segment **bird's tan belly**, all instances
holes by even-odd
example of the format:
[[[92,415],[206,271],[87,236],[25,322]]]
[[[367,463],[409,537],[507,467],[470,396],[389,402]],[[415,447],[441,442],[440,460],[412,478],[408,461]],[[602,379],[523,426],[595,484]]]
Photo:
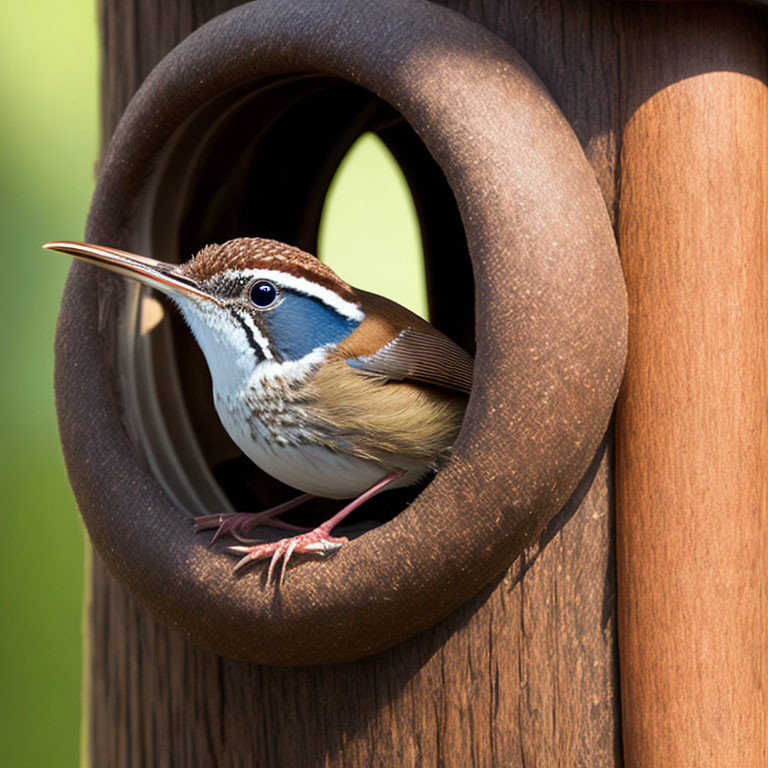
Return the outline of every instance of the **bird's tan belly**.
[[[316,441],[305,425],[305,420],[298,409],[279,409],[280,419],[264,412],[260,413],[261,418],[254,418],[254,410],[247,413],[238,405],[242,400],[216,398],[216,407],[222,423],[230,436],[247,457],[261,469],[282,482],[306,493],[327,498],[352,498],[362,493],[394,469],[406,469],[395,461],[389,465],[332,449]],[[417,481],[428,470],[425,466],[405,472],[401,479],[392,484],[390,488],[409,485]]]

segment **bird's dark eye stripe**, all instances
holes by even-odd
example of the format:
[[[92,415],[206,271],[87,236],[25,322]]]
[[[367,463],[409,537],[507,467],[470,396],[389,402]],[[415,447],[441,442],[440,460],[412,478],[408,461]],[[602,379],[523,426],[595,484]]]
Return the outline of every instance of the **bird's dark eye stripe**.
[[[266,360],[266,357],[260,343],[256,339],[248,323],[240,316],[238,312],[234,312],[233,315],[235,319],[243,329],[249,344],[257,358],[257,363]]]
[[[268,308],[275,303],[278,293],[276,286],[272,282],[265,280],[258,280],[252,284],[250,291],[250,299],[254,305],[262,309]]]

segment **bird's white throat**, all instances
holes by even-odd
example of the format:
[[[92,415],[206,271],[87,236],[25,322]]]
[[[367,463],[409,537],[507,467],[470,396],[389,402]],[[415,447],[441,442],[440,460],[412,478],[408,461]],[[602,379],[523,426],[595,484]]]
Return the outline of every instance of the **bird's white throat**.
[[[260,363],[271,361],[272,356],[268,341],[254,323],[239,322],[232,313],[212,303],[174,296],[174,299],[203,353],[212,377],[214,393],[233,394],[242,390]],[[249,331],[259,348],[255,349],[249,338]]]

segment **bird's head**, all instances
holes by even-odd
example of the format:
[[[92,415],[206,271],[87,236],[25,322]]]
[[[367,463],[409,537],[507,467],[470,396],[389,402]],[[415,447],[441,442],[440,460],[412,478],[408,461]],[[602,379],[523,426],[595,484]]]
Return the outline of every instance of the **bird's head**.
[[[362,322],[364,315],[353,288],[341,279],[327,266],[303,251],[276,241],[259,238],[240,238],[217,245],[206,246],[190,260],[179,265],[166,263],[107,247],[64,241],[51,242],[45,246],[142,282],[166,294],[177,304],[203,351],[216,384],[217,378],[247,375],[264,363],[286,364],[301,361],[319,361]]]

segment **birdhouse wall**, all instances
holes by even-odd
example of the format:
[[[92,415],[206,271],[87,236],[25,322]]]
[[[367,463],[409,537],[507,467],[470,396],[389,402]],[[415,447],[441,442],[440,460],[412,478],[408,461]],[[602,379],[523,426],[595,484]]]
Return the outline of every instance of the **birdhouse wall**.
[[[620,224],[622,256],[638,323],[618,423],[621,460],[616,468],[613,424],[571,501],[506,573],[440,623],[390,650],[360,661],[329,666],[278,668],[233,661],[192,646],[181,635],[157,623],[115,581],[95,553],[88,627],[90,649],[89,744],[92,765],[549,766],[700,765],[717,754],[740,754],[739,765],[766,765],[766,735],[759,691],[766,689],[765,629],[767,608],[765,566],[767,424],[754,403],[767,401],[765,369],[766,321],[732,331],[750,337],[738,364],[752,365],[752,379],[691,382],[684,392],[659,376],[680,377],[667,335],[666,311],[696,313],[696,303],[673,289],[698,268],[695,254],[678,261],[682,240],[709,217],[719,197],[677,207],[679,197],[655,198],[650,166],[669,163],[665,184],[692,173],[715,141],[674,145],[675,157],[657,154],[663,110],[682,120],[678,99],[694,106],[709,88],[724,89],[714,108],[731,109],[732,120],[753,120],[743,136],[750,149],[728,144],[735,162],[766,156],[764,21],[759,10],[738,6],[656,8],[648,4],[556,0],[441,2],[484,26],[515,48],[537,73],[572,126],[595,173],[612,221]],[[734,653],[724,651],[706,668],[709,684],[695,685],[701,666],[674,663],[676,648],[686,640],[684,620],[699,624],[702,644],[715,629],[707,612],[688,614],[696,584],[724,567],[722,559],[675,557],[691,551],[673,515],[690,501],[686,457],[691,447],[677,412],[680,397],[707,403],[720,415],[748,390],[754,421],[741,420],[733,427],[742,442],[719,443],[717,433],[702,438],[740,479],[732,501],[721,505],[740,532],[729,531],[725,513],[708,524],[713,558],[720,543],[737,537],[743,546],[723,549],[742,608],[727,614],[741,645]],[[105,144],[134,93],[163,55],[203,23],[239,3],[222,0],[102,0],[102,125]],[[632,604],[622,606],[630,675],[623,713],[627,752],[623,754],[619,680],[614,480],[618,470],[623,543],[619,567],[626,590],[639,604],[651,594],[655,602],[635,615]],[[715,66],[718,61],[755,81],[692,82],[642,110],[653,94]],[[764,301],[765,241],[761,230],[747,245],[734,235],[763,277],[745,289],[749,302]],[[664,237],[663,259],[681,270],[661,279],[654,294],[643,293],[648,274],[657,269],[655,237]],[[697,334],[688,327],[696,346],[716,355],[718,333]],[[635,363],[650,337],[664,367]],[[668,542],[666,566],[647,577],[646,563],[660,557],[659,542]],[[718,674],[724,674],[736,706],[717,702]],[[634,387],[655,393],[649,413],[631,397]],[[750,188],[765,205],[766,175],[749,177]],[[656,666],[634,648],[653,637]],[[676,568],[687,569],[684,597],[672,586]],[[729,208],[729,219],[740,233],[752,225]],[[671,486],[678,497],[661,502],[656,489]],[[647,466],[668,485],[644,482]],[[716,272],[721,288],[734,276],[728,268]],[[675,66],[660,66],[675,45]],[[721,45],[722,59],[701,53]],[[632,218],[646,203],[654,214]],[[759,576],[736,578],[742,566]],[[707,131],[703,119],[688,131]],[[733,459],[736,450],[757,459]],[[664,708],[653,709],[661,691]]]

